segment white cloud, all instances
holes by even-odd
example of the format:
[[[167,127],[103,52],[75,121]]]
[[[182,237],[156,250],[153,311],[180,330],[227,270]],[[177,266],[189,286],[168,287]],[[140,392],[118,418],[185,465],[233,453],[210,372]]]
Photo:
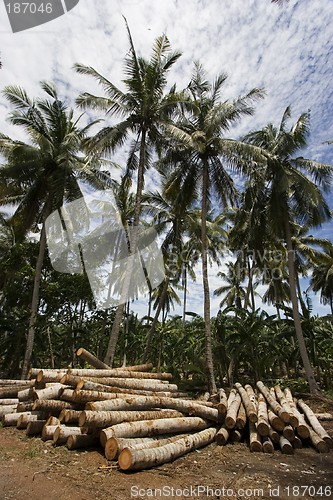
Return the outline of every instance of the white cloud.
[[[0,86],[19,84],[32,96],[40,95],[39,81],[43,79],[56,81],[62,95],[73,105],[77,94],[82,91],[101,92],[93,80],[76,74],[71,68],[75,62],[91,65],[115,83],[121,86],[123,61],[129,45],[123,15],[127,18],[138,53],[148,54],[156,37],[166,31],[174,49],[182,50],[183,55],[170,74],[170,82],[176,81],[180,88],[189,82],[193,60],[201,60],[211,79],[223,70],[230,74],[225,87],[225,98],[232,98],[257,86],[267,88],[267,97],[256,105],[255,115],[244,120],[231,131],[231,135],[237,136],[272,121],[278,123],[287,104],[291,104],[296,115],[311,108],[312,132],[308,148],[303,154],[333,164],[333,146],[322,145],[323,141],[333,138],[332,107],[333,55],[333,3],[314,0],[310,2],[293,0],[281,8],[267,0],[189,0],[185,1],[119,0],[110,1],[80,0],[79,4],[69,13],[45,25],[20,33],[12,34],[3,1],[0,5],[0,47],[3,67],[0,71]],[[0,97],[0,131],[22,139],[22,132],[6,123],[6,116],[9,109],[7,102]],[[201,286],[199,282],[191,287],[190,296],[194,306],[202,309]],[[149,173],[146,186],[153,188],[155,179],[154,175]],[[324,226],[325,237],[331,237],[333,224]],[[220,297],[212,301],[213,313]],[[215,269],[211,276],[213,289]]]

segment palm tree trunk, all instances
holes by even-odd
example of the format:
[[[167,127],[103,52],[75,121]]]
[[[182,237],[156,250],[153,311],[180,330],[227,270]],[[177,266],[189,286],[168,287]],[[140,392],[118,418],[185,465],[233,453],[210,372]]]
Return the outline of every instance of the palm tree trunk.
[[[183,328],[185,327],[185,319],[187,303],[187,267],[186,263],[184,268],[183,283],[184,288],[183,303],[183,314],[182,318]]]
[[[21,379],[26,379],[28,374],[29,366],[30,366],[34,342],[36,327],[38,309],[39,305],[40,285],[41,280],[42,270],[46,247],[46,237],[45,224],[43,224],[40,237],[39,250],[35,270],[33,290],[31,308],[28,331],[25,355],[24,357],[22,370]]]
[[[320,392],[316,381],[314,375],[313,369],[311,365],[305,343],[298,306],[298,300],[296,290],[295,265],[294,264],[294,251],[293,247],[289,220],[285,216],[285,231],[288,255],[288,269],[290,292],[291,300],[292,304],[293,316],[296,334],[298,340],[299,348],[307,380],[309,384],[310,392],[312,393],[316,393]]]
[[[170,278],[166,277],[164,282],[162,291],[157,308],[155,314],[154,318],[149,331],[147,337],[146,345],[143,357],[143,362],[146,363],[150,356],[152,343],[155,333],[156,326],[161,312],[164,306],[167,294],[169,283],[169,279]]]
[[[120,327],[126,302],[127,302],[134,261],[133,259],[129,259],[128,265],[123,283],[120,304],[118,305],[113,323],[108,346],[104,361],[107,364],[112,367],[119,335]],[[140,155],[137,179],[137,186],[135,207],[134,214],[134,229],[138,227],[140,218],[142,193],[144,184],[145,149],[146,147],[146,131],[143,127],[141,134]],[[134,230],[133,238],[130,250],[130,256],[134,256],[136,251],[138,239],[138,233]]]
[[[202,249],[201,253],[202,263],[203,284],[204,294],[204,311],[205,333],[206,360],[206,364],[208,380],[208,385],[210,393],[216,393],[217,389],[214,374],[212,347],[211,322],[210,313],[210,295],[208,275],[207,242],[207,233],[206,222],[208,210],[207,208],[209,183],[208,170],[208,164],[206,159],[203,162],[202,193],[202,218],[201,227]]]

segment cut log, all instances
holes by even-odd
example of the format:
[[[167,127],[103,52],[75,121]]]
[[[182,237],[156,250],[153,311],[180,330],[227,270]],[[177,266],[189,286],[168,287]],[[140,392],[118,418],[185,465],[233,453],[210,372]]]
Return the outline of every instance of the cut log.
[[[18,404],[13,404],[15,405],[1,405],[0,408],[0,418],[7,414],[16,413],[17,405]]]
[[[24,402],[29,401],[33,399],[34,389],[33,387],[30,387],[19,391],[17,394],[17,396],[20,402]]]
[[[98,358],[82,347],[78,349],[77,348],[76,354],[79,358],[80,357],[89,364],[93,367],[97,369],[111,369],[111,367],[100,360]]]
[[[227,411],[228,406],[227,397],[224,389],[220,388],[218,394],[218,401],[217,408],[219,416],[219,421],[222,422],[224,421]]]
[[[88,426],[89,427],[100,428],[109,427],[124,422],[131,422],[141,420],[153,420],[163,418],[172,418],[183,417],[184,415],[176,410],[166,410],[162,409],[160,410],[132,411],[107,411],[103,412],[89,411],[84,411],[80,413],[79,423],[80,427]]]
[[[279,444],[281,449],[282,453],[285,454],[291,455],[294,454],[294,449],[292,445],[284,436],[280,436]]]
[[[222,446],[226,445],[227,442],[229,438],[230,433],[230,429],[227,428],[225,424],[223,424],[217,432],[215,436],[215,440],[217,444],[217,445]]]
[[[51,413],[55,416],[60,414],[61,410],[66,409],[80,409],[77,404],[70,403],[66,401],[58,400],[36,400],[33,405],[32,409],[35,410],[45,411],[46,412]]]
[[[186,414],[194,415],[214,422],[218,422],[218,410],[202,404],[192,401],[188,401],[179,399],[159,397],[137,396],[121,398],[111,400],[87,403],[85,408],[88,410],[106,411],[119,410],[139,410],[159,408],[174,409]]]
[[[91,434],[90,435],[86,434],[77,434],[73,435],[70,435],[67,440],[66,445],[69,450],[72,450],[99,446],[99,440],[95,435]]]
[[[169,462],[197,448],[208,445],[210,443],[214,440],[216,432],[216,428],[210,428],[186,437],[160,447],[141,450],[135,450],[127,448],[122,451],[119,456],[118,461],[120,469],[125,470],[140,470]]]
[[[34,402],[33,401],[29,402],[28,401],[26,402],[19,402],[17,405],[17,412],[23,412],[32,411],[32,407]]]
[[[285,424],[280,417],[278,417],[269,407],[268,410],[268,416],[269,422],[273,429],[278,432],[282,432],[285,425]]]
[[[289,413],[289,423],[293,428],[297,427],[299,422],[297,418],[294,414],[290,405],[287,398],[286,398],[284,393],[281,389],[279,385],[276,385],[274,388],[277,398],[282,407],[285,411]]]
[[[126,367],[101,370],[95,369],[68,369],[67,372],[68,374],[81,377],[111,377],[115,376],[116,378],[118,372],[137,372],[135,371],[144,372],[149,372],[153,368],[153,364],[146,364],[144,365],[138,365]]]
[[[166,438],[157,437],[145,438],[112,438],[108,439],[105,445],[105,457],[109,460],[113,460],[118,457],[118,456],[123,449],[128,448],[139,450],[153,448],[162,446],[166,444],[174,442],[182,438],[187,436],[187,434],[179,434]]]
[[[319,453],[327,453],[329,450],[329,444],[325,441],[310,427],[309,428],[309,434],[310,434],[309,438],[312,444]]]
[[[269,431],[269,437],[273,443],[278,444],[279,442],[280,434],[270,426]]]
[[[46,420],[36,420],[34,421],[30,421],[27,426],[26,431],[26,435],[28,435],[28,436],[41,434],[41,433],[46,422]]]
[[[274,451],[274,446],[271,440],[268,436],[264,436],[262,439],[262,448],[264,453],[268,453],[272,454]]]
[[[61,378],[67,373],[67,369],[41,369],[43,370],[39,370],[36,376],[36,381],[39,382],[43,381],[44,382],[60,382]]]
[[[236,429],[241,430],[245,428],[247,420],[246,412],[243,403],[241,403],[239,408],[236,420],[236,426],[235,424]]]
[[[7,398],[3,399],[0,399],[0,406],[5,405],[14,405],[19,403],[19,399],[17,398]]]
[[[237,443],[242,441],[243,437],[243,432],[235,428],[231,430],[229,436],[229,441],[232,443]]]
[[[256,428],[255,423],[250,421],[249,424],[249,439],[250,451],[253,452],[261,452],[263,451],[262,446],[262,442],[261,437]]]
[[[151,396],[153,391],[155,396],[168,397],[184,397],[184,393],[165,391],[156,391],[135,389],[131,389],[120,387],[114,387],[97,383],[93,381],[82,379],[81,378],[76,387],[77,390],[92,390],[100,392],[111,393],[124,394],[135,395],[133,394],[140,395]]]
[[[293,427],[290,425],[286,425],[283,430],[283,435],[288,441],[292,443],[294,441],[295,437],[295,433]]]
[[[17,422],[17,429],[26,429],[28,425],[28,423],[34,421],[38,420],[42,420],[44,416],[44,413],[39,411],[34,411],[30,413],[25,413],[19,417],[18,421]]]
[[[34,390],[33,393],[33,398],[34,400],[41,399],[59,399],[63,391],[63,390],[67,388],[68,387],[60,383],[55,383],[51,385],[51,386],[44,389]]]
[[[326,442],[329,448],[333,448],[333,441],[332,439],[327,432],[322,426],[311,409],[304,401],[300,399],[297,403],[300,408],[302,409],[314,431]]]
[[[11,426],[16,426],[19,418],[23,415],[28,415],[28,412],[16,412],[18,413],[13,413],[7,414],[2,417],[2,423],[4,427]]]
[[[269,436],[269,427],[270,429],[269,423],[267,407],[266,401],[263,395],[259,393],[258,402],[258,420],[256,425],[258,433],[262,436]]]
[[[60,423],[67,423],[65,424],[73,423],[78,424],[79,422],[79,418],[82,412],[77,410],[73,410],[66,409],[62,410],[59,416],[59,419]]]
[[[59,426],[61,424],[59,419],[58,418],[54,416],[50,416],[46,421],[46,426]]]
[[[226,428],[230,430],[235,427],[238,414],[241,403],[241,398],[240,394],[233,389],[230,392],[228,400],[228,405],[227,412],[224,423],[226,427]]]
[[[0,387],[0,398],[2,399],[13,398],[17,399],[18,397],[18,393],[28,388],[25,386],[14,385],[12,386],[6,386]]]
[[[289,412],[285,411],[282,407],[276,400],[270,392],[268,388],[264,385],[262,381],[258,381],[257,383],[257,387],[261,393],[262,393],[265,398],[267,402],[271,407],[274,413],[279,416],[284,423],[289,423]]]
[[[298,426],[296,428],[298,434],[302,439],[306,439],[309,438],[309,427],[305,420],[304,415],[299,412],[294,401],[291,393],[289,389],[285,389],[285,394],[293,413],[297,418],[298,422]]]
[[[42,435],[41,437],[43,441],[52,440],[53,440],[53,436],[55,431],[59,426],[60,425],[44,425],[43,429],[42,430]]]
[[[301,449],[303,446],[302,441],[299,437],[295,435],[294,439],[291,444],[292,444],[294,449]]]
[[[61,425],[59,426],[58,426],[54,432],[53,436],[53,440],[54,444],[59,446],[60,445],[66,444],[67,440],[70,436],[81,434],[81,430],[80,427],[78,427]]]
[[[0,387],[7,386],[30,386],[34,385],[34,380],[26,380],[8,379],[0,379]]]
[[[102,430],[100,434],[100,442],[104,448],[107,440],[112,437],[148,437],[153,435],[166,434],[170,434],[180,432],[191,432],[201,430],[209,427],[212,424],[199,417],[180,417],[176,418],[167,418],[155,420],[144,420],[132,422],[121,423]]]
[[[246,414],[250,422],[254,423],[257,422],[258,417],[257,414],[255,407],[252,401],[251,401],[247,392],[242,386],[241,384],[237,383],[236,382],[235,386],[239,393],[241,397],[243,404],[245,408]]]
[[[115,388],[117,387],[127,389],[135,390],[156,391],[160,391],[177,392],[178,388],[176,384],[172,384],[166,381],[162,381],[151,379],[120,378],[114,377],[112,378],[96,378],[94,382],[104,385],[108,385]],[[84,386],[84,382],[82,381],[77,384],[77,390]]]

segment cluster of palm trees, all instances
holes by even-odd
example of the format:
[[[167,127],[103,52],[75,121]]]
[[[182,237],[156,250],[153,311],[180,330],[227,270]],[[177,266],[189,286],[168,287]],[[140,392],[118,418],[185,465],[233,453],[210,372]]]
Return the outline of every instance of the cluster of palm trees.
[[[222,93],[227,77],[223,72],[210,83],[201,65],[196,62],[188,87],[180,91],[168,84],[168,74],[182,54],[172,51],[166,35],[156,38],[149,60],[138,55],[127,27],[130,48],[124,62],[123,90],[91,67],[75,64],[75,71],[95,78],[104,90],[102,97],[84,91],[75,102],[80,109],[96,112],[104,119],[104,126],[96,134],[88,136],[92,126],[98,126],[99,120],[82,127],[74,117],[74,111],[63,103],[52,83],[41,83],[47,98],[30,99],[22,88],[15,86],[4,88],[3,95],[14,109],[9,116],[10,122],[23,128],[30,140],[24,143],[0,133],[0,151],[5,160],[0,170],[0,200],[3,205],[13,205],[14,211],[10,216],[1,218],[1,246],[7,249],[19,244],[32,232],[40,234],[22,374],[25,378],[30,364],[41,305],[40,296],[46,250],[45,220],[51,212],[82,196],[80,181],[96,189],[113,188],[124,226],[137,226],[141,223],[153,224],[163,239],[162,249],[165,263],[165,279],[156,291],[149,289],[147,336],[143,359],[149,359],[161,313],[165,321],[172,300],[178,300],[177,287],[184,290],[184,312],[182,321],[185,326],[187,279],[195,277],[195,264],[201,263],[203,284],[205,365],[209,390],[216,391],[212,341],[211,300],[208,272],[209,261],[220,265],[223,253],[233,254],[236,262],[227,266],[230,274],[220,276],[234,283],[234,292],[223,298],[222,303],[241,309],[255,311],[255,285],[260,279],[268,287],[264,300],[275,304],[279,314],[287,302],[291,302],[295,331],[306,375],[312,392],[318,389],[304,340],[299,309],[302,299],[298,275],[312,270],[312,290],[321,292],[323,301],[332,304],[332,242],[310,238],[307,232],[331,218],[331,213],[324,197],[329,191],[333,167],[297,156],[297,152],[305,147],[309,131],[309,113],[302,114],[292,127],[287,127],[292,112],[287,108],[278,128],[271,124],[238,140],[228,137],[229,128],[244,116],[254,114],[254,103],[264,97],[264,91],[256,88],[232,100],[223,100]],[[115,357],[119,333],[128,314],[128,303],[123,301],[114,311],[104,311],[105,325],[112,312],[112,326],[104,360],[112,366]],[[126,150],[127,158],[120,183],[112,179],[115,166],[111,157],[120,150]],[[157,192],[145,192],[145,174],[150,167],[160,174],[161,184]],[[135,231],[129,242],[130,256],[135,255],[138,243]],[[122,291],[126,296],[132,268],[123,278]],[[8,267],[6,271],[0,271],[0,284],[5,285]],[[235,174],[243,178],[240,191],[234,181]],[[228,290],[223,286],[215,292],[224,295]],[[241,287],[247,279],[246,291]],[[150,317],[153,306],[156,315]]]

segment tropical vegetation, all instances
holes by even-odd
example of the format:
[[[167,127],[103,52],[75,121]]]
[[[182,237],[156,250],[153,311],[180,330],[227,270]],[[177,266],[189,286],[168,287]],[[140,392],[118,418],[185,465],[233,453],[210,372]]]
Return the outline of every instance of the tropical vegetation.
[[[20,129],[26,140],[20,141],[0,132],[0,204],[0,368],[3,376],[26,376],[29,366],[65,367],[80,364],[75,355],[76,347],[84,346],[111,366],[152,361],[157,369],[171,371],[185,389],[216,391],[218,386],[229,385],[238,380],[276,380],[284,378],[311,392],[333,388],[333,242],[328,238],[318,238],[316,229],[332,218],[329,203],[333,167],[301,156],[310,134],[310,117],[307,112],[293,118],[290,106],[286,109],[279,124],[270,123],[241,137],[233,137],[229,130],[244,117],[253,115],[265,94],[264,89],[250,89],[243,95],[228,99],[223,96],[228,80],[223,72],[210,82],[201,64],[196,62],[186,88],[179,90],[168,80],[181,55],[172,49],[165,34],[155,40],[149,60],[137,54],[128,26],[129,50],[124,62],[124,76],[121,89],[92,67],[76,64],[75,72],[93,77],[104,88],[102,97],[83,91],[75,101],[82,114],[68,106],[52,83],[42,82],[41,87],[46,97],[30,98],[20,86],[6,87],[1,94],[11,108],[9,121]],[[110,190],[126,236],[126,245],[130,259],[125,273],[119,279],[122,301],[117,305],[100,310],[90,287],[91,278],[84,265],[81,246],[82,273],[61,273],[54,269],[47,249],[46,222],[51,213],[58,213],[63,225],[63,205],[83,197],[83,192],[94,190]],[[140,250],[139,227],[154,227],[164,261],[164,280],[154,289],[147,278],[146,308],[140,317],[131,310],[134,297],[128,296],[135,257]],[[194,280],[203,292],[196,298],[204,316],[188,309]],[[310,291],[329,307],[326,316],[314,315]],[[150,170],[156,180],[154,189],[144,188]],[[219,298],[219,312],[213,318],[211,302],[215,295]],[[217,286],[212,288],[212,272]],[[176,304],[180,315],[172,312]],[[119,166],[114,160],[123,157]]]

